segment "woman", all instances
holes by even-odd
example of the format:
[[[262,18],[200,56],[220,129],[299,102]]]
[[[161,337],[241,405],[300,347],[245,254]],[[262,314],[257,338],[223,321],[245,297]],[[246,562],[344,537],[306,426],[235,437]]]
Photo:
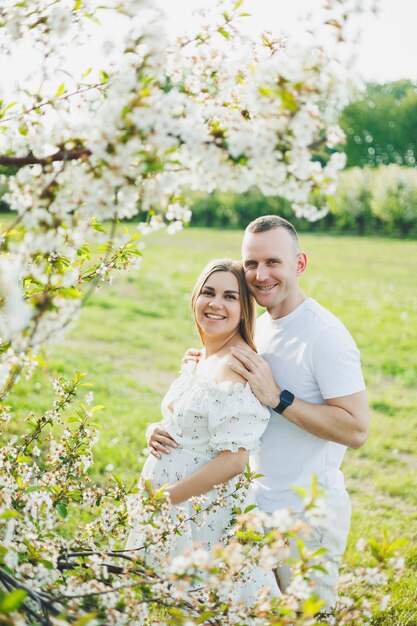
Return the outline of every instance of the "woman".
[[[191,304],[196,325],[204,347],[202,359],[191,367],[185,366],[179,377],[171,386],[162,403],[163,421],[159,424],[178,444],[169,455],[149,456],[142,471],[142,478],[154,486],[168,485],[166,492],[172,506],[172,517],[183,514],[187,520],[194,512],[189,498],[206,494],[205,508],[217,496],[215,485],[227,484],[227,493],[232,492],[248,461],[249,452],[257,449],[269,419],[269,410],[259,403],[244,379],[229,368],[231,346],[253,348],[254,302],[247,289],[243,269],[240,263],[228,259],[211,261],[199,278],[192,293]],[[193,547],[194,541],[208,550],[219,543],[231,521],[236,500],[228,498],[225,506],[206,513],[202,526],[188,521],[181,529],[182,535],[175,535],[170,550],[171,557]],[[239,597],[252,604],[262,586],[269,586],[273,593],[279,593],[272,573],[256,568],[251,574],[252,582],[238,591]],[[126,548],[134,548],[140,546],[140,528],[131,531]],[[243,494],[243,507],[256,502],[250,489]],[[155,555],[150,554],[151,559],[155,564]],[[160,557],[161,545],[156,548]]]

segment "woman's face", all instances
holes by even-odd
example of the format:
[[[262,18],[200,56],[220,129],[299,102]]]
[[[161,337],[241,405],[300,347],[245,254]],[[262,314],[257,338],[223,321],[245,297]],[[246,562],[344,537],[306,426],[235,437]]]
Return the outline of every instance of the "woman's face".
[[[196,301],[195,310],[196,321],[201,328],[205,336],[214,338],[227,337],[235,332],[239,325],[241,318],[241,308],[238,281],[236,277],[233,273],[226,271],[215,271],[206,280]]]

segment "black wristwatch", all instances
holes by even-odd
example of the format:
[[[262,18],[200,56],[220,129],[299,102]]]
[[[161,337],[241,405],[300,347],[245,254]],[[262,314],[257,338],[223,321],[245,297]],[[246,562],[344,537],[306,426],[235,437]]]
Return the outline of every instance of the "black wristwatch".
[[[280,395],[279,404],[274,408],[273,409],[275,413],[281,414],[293,403],[294,399],[294,394],[287,390],[283,390]]]

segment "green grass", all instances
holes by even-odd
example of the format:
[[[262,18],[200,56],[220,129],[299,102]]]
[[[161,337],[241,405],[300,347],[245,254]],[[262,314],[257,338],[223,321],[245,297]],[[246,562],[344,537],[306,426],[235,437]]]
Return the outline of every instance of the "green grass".
[[[303,289],[342,319],[354,336],[361,352],[372,412],[372,430],[368,443],[358,451],[349,450],[345,456],[344,470],[354,509],[352,528],[346,561],[350,567],[367,559],[353,547],[360,537],[379,537],[384,526],[392,539],[402,537],[410,540],[407,550],[408,574],[392,588],[393,607],[390,613],[375,617],[375,623],[385,626],[416,624],[417,508],[416,476],[417,462],[417,301],[415,269],[417,258],[416,242],[407,241],[302,235],[301,244],[309,257],[309,266],[301,281]],[[101,428],[101,438],[97,448],[94,472],[97,477],[109,473],[108,465],[125,478],[135,479],[143,462],[144,432],[146,423],[159,420],[159,406],[164,393],[178,371],[183,353],[188,347],[199,345],[188,308],[189,295],[195,279],[206,262],[216,257],[227,256],[239,259],[241,234],[233,231],[189,229],[173,237],[159,233],[147,238],[141,270],[117,277],[112,286],[103,286],[88,302],[76,326],[62,342],[49,351],[48,364],[50,376],[57,372],[71,375],[76,368],[86,373],[94,388],[95,402],[107,406],[97,417]],[[40,372],[35,376],[36,388],[20,381],[15,399],[21,410],[47,408],[49,394],[44,375]]]

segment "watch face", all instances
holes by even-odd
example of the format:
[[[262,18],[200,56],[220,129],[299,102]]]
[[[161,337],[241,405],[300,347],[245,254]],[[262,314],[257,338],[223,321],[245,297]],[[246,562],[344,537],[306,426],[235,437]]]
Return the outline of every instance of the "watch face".
[[[280,397],[280,401],[288,406],[292,403],[294,399],[294,395],[290,392],[287,390],[283,390]]]

